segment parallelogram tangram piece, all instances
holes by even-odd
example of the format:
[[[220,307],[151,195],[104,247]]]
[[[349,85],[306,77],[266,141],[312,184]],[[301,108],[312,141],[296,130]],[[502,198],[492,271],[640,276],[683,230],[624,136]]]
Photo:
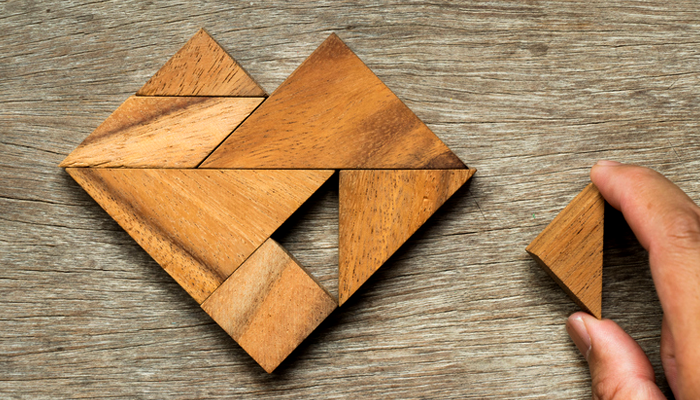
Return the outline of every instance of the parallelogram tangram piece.
[[[596,317],[601,319],[604,218],[604,200],[595,185],[591,183],[566,206],[544,230],[525,249],[536,261],[562,288],[579,306]]]
[[[228,98],[224,97],[155,97],[131,96],[121,105],[61,163],[59,167],[178,168],[196,168],[265,98],[259,97]]]

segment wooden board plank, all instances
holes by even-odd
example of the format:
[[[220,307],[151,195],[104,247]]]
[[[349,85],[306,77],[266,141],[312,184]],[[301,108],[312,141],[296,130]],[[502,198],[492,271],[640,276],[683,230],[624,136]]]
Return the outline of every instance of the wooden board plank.
[[[109,215],[113,218],[200,304],[315,191],[332,175],[333,171],[315,170],[274,171],[236,170],[219,171],[215,170],[68,168],[68,172]]]
[[[269,239],[250,256],[201,306],[229,335],[270,374],[337,306],[335,299],[319,284],[275,240]]]
[[[589,369],[563,328],[566,317],[579,308],[523,249],[588,184],[590,166],[602,157],[657,168],[700,203],[700,135],[698,47],[700,40],[700,1],[575,1],[460,3],[446,1],[386,3],[377,6],[356,2],[140,2],[36,1],[1,2],[0,113],[0,225],[4,234],[0,242],[0,371],[0,398],[124,398],[243,398],[278,399],[285,394],[304,399],[350,398],[591,399]],[[271,377],[229,339],[171,278],[56,165],[188,40],[202,25],[235,56],[265,89],[275,90],[333,29],[365,62],[461,159],[480,170],[468,189],[459,190],[396,255],[374,275],[371,291],[351,297],[344,310],[332,314],[300,347]],[[606,212],[605,227],[603,306],[606,316],[625,328],[648,354],[659,384],[671,399],[658,351],[662,313],[649,271],[646,253],[621,219],[617,229]],[[338,208],[323,201],[303,228],[313,235],[324,235],[327,222],[338,218]],[[334,240],[313,243],[315,262],[338,264],[336,227]],[[299,253],[308,235],[292,236],[283,244],[308,267]]]
[[[216,97],[147,97],[131,96],[100,125],[72,152],[61,162],[60,167],[116,167],[139,168],[195,168],[265,99],[259,97],[234,98]]]
[[[343,304],[422,224],[475,173],[475,169],[455,170],[340,170],[339,209],[339,305]]]
[[[466,168],[463,164],[412,111],[395,96],[381,80],[333,33],[294,72],[249,119],[201,165],[205,168],[320,168],[349,169],[358,168],[375,169]]]
[[[200,29],[136,94],[148,96],[238,96],[245,97],[266,96],[265,92],[253,79],[204,29]]]
[[[604,200],[594,184],[590,182],[525,249],[537,262],[581,308],[601,319],[604,221]]]

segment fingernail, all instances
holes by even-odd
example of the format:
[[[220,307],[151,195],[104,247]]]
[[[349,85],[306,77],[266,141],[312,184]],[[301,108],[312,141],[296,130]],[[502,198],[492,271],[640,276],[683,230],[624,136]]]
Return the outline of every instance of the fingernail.
[[[601,166],[613,166],[622,165],[622,163],[616,161],[606,160],[600,160],[598,161],[597,161],[596,165]]]
[[[567,332],[583,356],[588,360],[588,356],[591,349],[591,341],[584,322],[580,316],[572,316],[567,320],[566,327]]]

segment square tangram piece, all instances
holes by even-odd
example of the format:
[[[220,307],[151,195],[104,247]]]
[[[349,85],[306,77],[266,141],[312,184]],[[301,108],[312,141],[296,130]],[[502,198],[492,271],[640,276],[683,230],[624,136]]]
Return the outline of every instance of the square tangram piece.
[[[273,371],[338,305],[333,297],[327,292],[278,244],[273,239],[269,239],[250,256],[201,306],[228,334],[268,372]]]

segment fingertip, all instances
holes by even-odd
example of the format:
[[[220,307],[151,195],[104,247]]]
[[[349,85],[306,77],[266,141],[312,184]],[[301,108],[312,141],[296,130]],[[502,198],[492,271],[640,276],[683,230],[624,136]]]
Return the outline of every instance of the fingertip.
[[[591,315],[582,312],[578,312],[571,315],[567,321],[567,330],[579,349],[586,346],[579,346],[579,341],[584,343],[582,331],[588,336],[588,348],[586,353],[592,379],[594,398],[611,398],[618,395],[622,398],[632,398],[659,399],[664,398],[654,381],[655,377],[651,364],[641,348],[626,332],[613,321],[608,319],[599,320]]]
[[[605,190],[610,186],[609,182],[614,179],[614,175],[617,170],[616,167],[624,166],[625,164],[616,161],[606,160],[600,160],[591,168],[590,175],[591,180],[599,190],[609,192],[609,190]]]
[[[584,318],[588,317],[587,313],[577,312],[568,317],[566,324],[566,329],[568,334],[583,356],[587,359],[591,348],[591,340],[587,330]]]
[[[654,381],[654,372],[646,355],[636,341],[616,323],[609,319],[598,320],[591,316],[587,317],[582,317],[586,324],[587,330],[591,338],[591,347],[588,360],[593,374],[601,377],[633,375]]]

